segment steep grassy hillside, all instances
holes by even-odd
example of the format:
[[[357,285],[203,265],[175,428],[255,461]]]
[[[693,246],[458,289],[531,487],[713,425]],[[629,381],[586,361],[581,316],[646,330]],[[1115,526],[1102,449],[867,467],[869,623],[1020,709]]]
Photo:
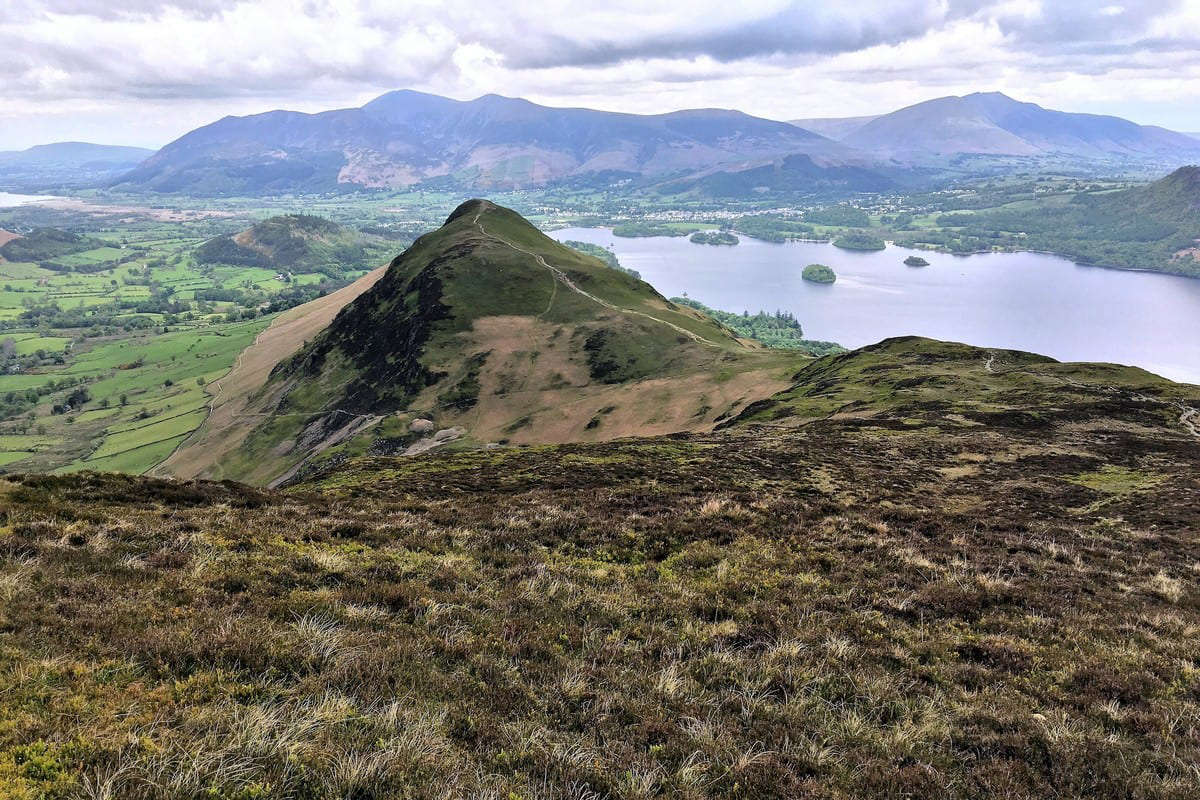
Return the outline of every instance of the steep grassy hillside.
[[[241,445],[252,428],[245,422],[258,420],[250,409],[251,399],[261,388],[272,370],[281,362],[291,357],[311,339],[324,330],[343,307],[375,284],[387,269],[380,267],[340,290],[282,313],[241,352],[229,372],[206,386],[210,398],[207,403],[208,413],[196,431],[150,472],[159,476],[179,475],[191,477],[212,469]]]
[[[219,236],[206,242],[195,251],[196,262],[203,264],[269,268],[284,272],[321,273],[331,278],[339,278],[347,272],[362,269],[367,265],[377,263],[383,258],[384,246],[380,240],[345,228],[329,220],[310,215],[290,214],[267,219],[236,235]]]
[[[465,443],[573,441],[701,429],[779,388],[805,359],[802,355],[768,352],[700,312],[670,303],[641,280],[548,238],[514,212],[477,199],[460,206],[439,229],[417,240],[374,286],[337,315],[327,329],[274,369],[235,424],[248,430],[238,451],[206,473],[261,483],[280,478],[327,449],[408,448],[407,423],[417,418],[430,419]],[[202,439],[192,446],[202,451],[209,445]]]
[[[1200,442],[1179,418],[1200,392],[1132,371],[919,340],[901,340],[812,363],[775,407],[795,413],[714,433],[351,461],[287,492],[105,475],[7,477],[0,484],[0,794],[7,797],[234,798],[912,798],[1129,797],[1180,800],[1200,795],[1200,678],[1194,647],[1200,624]]]

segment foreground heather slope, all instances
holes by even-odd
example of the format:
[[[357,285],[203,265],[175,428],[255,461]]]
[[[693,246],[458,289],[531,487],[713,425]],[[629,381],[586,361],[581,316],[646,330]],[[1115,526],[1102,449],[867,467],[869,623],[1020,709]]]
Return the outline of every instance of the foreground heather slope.
[[[812,363],[772,405],[752,408],[721,432],[348,461],[286,491],[107,475],[11,476],[0,482],[0,795],[19,797],[815,797],[1194,797],[1199,791],[1200,672],[1193,661],[1200,622],[1200,446],[1187,416],[1200,391],[1112,365],[1061,365],[1039,357],[908,338]]]

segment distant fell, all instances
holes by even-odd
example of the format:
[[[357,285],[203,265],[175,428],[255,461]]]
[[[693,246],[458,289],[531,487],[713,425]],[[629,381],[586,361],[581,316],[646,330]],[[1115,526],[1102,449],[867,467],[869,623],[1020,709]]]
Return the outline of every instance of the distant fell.
[[[38,228],[18,238],[14,238],[0,246],[0,257],[11,262],[26,262],[39,263],[104,246],[104,242],[95,238],[76,233],[55,228]]]
[[[38,145],[19,151],[0,151],[0,164],[75,164],[79,165],[98,164],[121,164],[136,163],[152,155],[156,151],[146,148],[88,143],[71,141]]]
[[[378,254],[382,245],[376,239],[317,216],[297,214],[288,214],[267,219],[238,234],[220,236],[206,242],[196,250],[196,258],[199,263],[271,268],[291,272],[321,272],[335,279],[348,271],[366,268],[373,253]]]
[[[857,129],[878,118],[879,115],[867,115],[865,116],[812,118],[789,120],[790,123],[804,129],[809,130],[835,140],[842,140]]]
[[[932,99],[876,117],[818,121],[816,127],[854,148],[905,161],[923,161],[935,157],[963,155],[1020,157],[1053,156],[1090,160],[1174,161],[1181,164],[1200,154],[1200,147],[1194,138],[1159,127],[1141,125],[1118,117],[1051,110],[1032,103],[1017,101],[998,91]]]
[[[96,144],[81,142],[62,142],[35,146],[25,150],[0,152],[0,189],[38,191],[59,188],[78,188],[108,181],[128,171],[152,155],[155,151],[142,148]]]

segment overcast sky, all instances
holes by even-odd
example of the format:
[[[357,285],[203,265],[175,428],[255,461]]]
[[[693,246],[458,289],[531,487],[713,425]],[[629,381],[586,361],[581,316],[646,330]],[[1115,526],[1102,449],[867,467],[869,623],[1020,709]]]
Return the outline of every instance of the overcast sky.
[[[217,117],[283,108],[312,111],[357,105],[391,88],[413,88],[465,99],[493,92],[540,102],[646,113],[693,107],[729,107],[776,119],[872,114],[947,94],[995,90],[1061,110],[1109,113],[1187,131],[1200,131],[1200,0],[1098,0],[857,0],[853,2],[576,0],[491,0],[487,3],[389,0],[0,0],[0,150],[65,139],[157,146]]]

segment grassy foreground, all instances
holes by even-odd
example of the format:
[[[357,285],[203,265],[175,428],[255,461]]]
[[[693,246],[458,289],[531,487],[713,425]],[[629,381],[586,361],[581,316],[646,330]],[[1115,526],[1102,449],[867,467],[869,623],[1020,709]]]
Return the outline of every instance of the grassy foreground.
[[[1036,419],[1002,412],[996,395],[987,407],[950,414],[928,403],[929,386],[898,387],[895,370],[884,370],[886,403],[792,429],[755,425],[710,434],[357,461],[286,492],[110,475],[10,476],[0,483],[0,795],[7,797],[235,798],[1046,797],[1191,798],[1200,792],[1200,672],[1195,657],[1200,618],[1200,450],[1194,437],[1155,402],[1074,386],[1045,400]],[[821,369],[850,369],[854,358],[839,355]]]

